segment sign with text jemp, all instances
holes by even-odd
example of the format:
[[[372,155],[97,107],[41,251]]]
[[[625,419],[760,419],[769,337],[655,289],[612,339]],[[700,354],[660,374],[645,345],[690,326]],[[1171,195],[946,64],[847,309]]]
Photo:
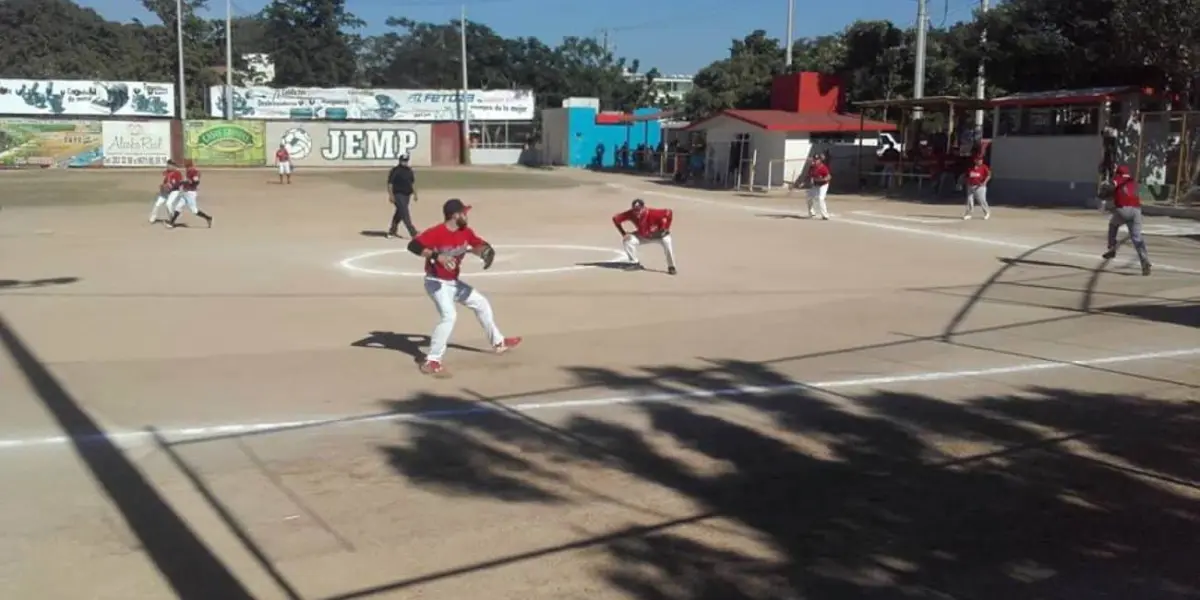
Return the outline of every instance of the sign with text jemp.
[[[98,167],[102,165],[103,153],[102,127],[100,121],[24,119],[0,119],[0,168]]]
[[[0,79],[0,115],[67,116],[175,117],[175,90],[172,84],[137,82],[51,80]]]
[[[408,155],[413,166],[428,166],[432,164],[432,127],[425,123],[392,123],[388,122],[362,123],[328,123],[302,121],[298,122],[267,122],[266,127],[267,143],[272,150],[282,145],[286,148],[295,167],[389,167],[395,165],[401,155]],[[273,150],[267,154],[273,157]]]
[[[102,127],[104,152],[103,161],[104,167],[163,167],[171,156],[171,127],[168,121],[131,122],[127,121],[105,121]]]
[[[263,166],[266,162],[265,124],[260,121],[186,121],[185,126],[185,154],[202,166]]]
[[[355,120],[384,121],[453,121],[461,119],[462,104],[459,90],[419,90],[328,88],[297,88],[235,87],[233,93],[234,117],[241,118],[291,120],[328,120],[332,121]],[[464,97],[470,121],[531,121],[534,117],[534,94],[527,90],[470,90]],[[210,87],[210,114],[215,118],[223,118],[225,106],[224,86]]]

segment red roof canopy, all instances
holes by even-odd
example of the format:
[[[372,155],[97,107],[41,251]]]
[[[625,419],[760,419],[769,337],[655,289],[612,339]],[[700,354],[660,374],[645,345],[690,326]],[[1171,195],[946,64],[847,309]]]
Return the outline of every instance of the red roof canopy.
[[[1046,91],[1040,92],[1020,93],[993,99],[991,102],[993,106],[1006,106],[1010,107],[1019,106],[1058,106],[1072,104],[1100,104],[1106,101],[1120,100],[1124,96],[1132,94],[1152,94],[1153,90],[1140,88],[1135,86],[1115,86],[1083,89]]]
[[[692,124],[686,129],[695,129],[707,122],[718,117],[723,116],[742,121],[768,131],[803,132],[848,132],[867,131],[871,132],[894,131],[898,128],[890,123],[862,118],[858,115],[831,113],[800,112],[800,113],[777,110],[743,110],[734,109],[724,111],[710,118]]]

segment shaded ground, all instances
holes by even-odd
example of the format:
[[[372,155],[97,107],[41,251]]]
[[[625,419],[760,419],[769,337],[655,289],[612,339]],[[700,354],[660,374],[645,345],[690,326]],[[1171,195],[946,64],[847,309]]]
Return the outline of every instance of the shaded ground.
[[[1186,237],[1150,236],[1157,274],[1141,278],[1128,252],[1108,263],[1097,256],[1103,219],[999,208],[989,223],[952,221],[939,208],[832,197],[833,222],[758,217],[803,211],[803,197],[756,200],[644,186],[625,178],[560,177],[569,182],[619,182],[569,190],[446,190],[474,202],[473,225],[511,259],[494,269],[543,271],[595,262],[597,268],[539,275],[468,277],[489,296],[506,333],[527,336],[519,352],[492,356],[471,315],[460,315],[446,381],[423,378],[414,369],[435,318],[417,278],[350,275],[336,265],[348,256],[396,250],[371,259],[399,270],[418,268],[396,242],[359,235],[388,214],[375,194],[325,182],[253,188],[215,171],[205,199],[218,227],[167,231],[120,207],[20,208],[0,214],[0,460],[0,598],[410,598],[724,600],[811,598],[1179,598],[1200,596],[1200,494],[1200,351],[1194,318],[1200,296],[1200,246]],[[615,248],[620,242],[607,219],[634,195],[675,210],[680,275],[622,272],[552,246]],[[416,206],[418,223],[436,222],[438,194]],[[652,269],[663,266],[658,248],[646,247],[642,258]],[[754,252],[769,238],[778,252]]]

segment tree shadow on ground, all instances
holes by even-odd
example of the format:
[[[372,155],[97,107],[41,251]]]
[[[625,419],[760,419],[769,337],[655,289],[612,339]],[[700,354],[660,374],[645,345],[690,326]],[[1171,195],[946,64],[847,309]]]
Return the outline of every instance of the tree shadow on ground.
[[[1104,308],[1104,312],[1124,315],[1152,321],[1196,328],[1200,328],[1200,303],[1193,301],[1181,301],[1168,304],[1131,304]]]
[[[705,515],[747,527],[772,556],[738,551],[666,528],[607,538],[602,543],[613,564],[601,574],[613,586],[635,599],[928,598],[1183,598],[1200,594],[1200,572],[1194,566],[1200,543],[1200,415],[1193,404],[1031,386],[1019,394],[946,401],[922,394],[878,391],[847,397],[810,389],[761,364],[721,359],[708,368],[650,367],[635,375],[597,368],[571,368],[577,383],[630,392],[640,424],[582,412],[550,422],[486,399],[460,398],[459,410],[483,411],[465,420],[408,423],[408,442],[385,449],[396,469],[419,485],[508,502],[565,502],[557,490],[581,470],[610,469],[671,490],[704,507]]]
[[[0,279],[0,290],[23,289],[28,289],[45,287],[59,285],[65,285],[75,283],[81,280],[77,277],[60,277],[31,280],[18,280]]]

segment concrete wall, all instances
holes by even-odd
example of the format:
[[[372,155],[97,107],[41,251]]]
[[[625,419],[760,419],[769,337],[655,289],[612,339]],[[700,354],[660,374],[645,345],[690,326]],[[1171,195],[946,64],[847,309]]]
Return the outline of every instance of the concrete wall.
[[[203,120],[90,119],[0,118],[0,169],[105,167],[112,168],[161,168],[169,158],[178,161],[192,159],[202,166],[233,166],[260,167],[274,163],[274,153],[282,139],[290,140],[292,156],[298,166],[323,167],[391,167],[400,153],[407,152],[416,166],[461,164],[462,130],[459,122],[415,123],[284,122]],[[476,164],[517,164],[523,156],[521,149],[477,149]]]
[[[1008,136],[993,139],[991,147],[991,164],[993,179],[989,187],[989,200],[1002,204],[1024,204],[1086,206],[1094,201],[1099,165],[1102,155],[1102,142],[1099,135],[1081,136]]]
[[[413,166],[432,166],[433,142],[431,126],[427,123],[350,122],[327,122],[300,121],[296,122],[267,122],[265,128],[268,148],[268,161],[273,162],[273,153],[282,143],[288,150],[296,167],[390,167],[396,164],[400,155],[408,154]]]
[[[562,163],[568,166],[579,167],[611,168],[617,166],[617,152],[625,143],[634,151],[640,143],[655,148],[661,140],[661,124],[657,121],[647,121],[624,124],[596,124],[597,112],[594,108],[586,106],[572,106],[567,108],[543,110],[543,145],[547,150],[547,160],[552,164]],[[656,113],[658,109],[636,109],[633,114],[638,115]],[[514,156],[519,159],[521,151],[516,148]],[[514,161],[506,164],[518,164]]]
[[[471,151],[471,164],[476,165],[515,165],[519,164],[525,151],[521,148],[473,148]]]

